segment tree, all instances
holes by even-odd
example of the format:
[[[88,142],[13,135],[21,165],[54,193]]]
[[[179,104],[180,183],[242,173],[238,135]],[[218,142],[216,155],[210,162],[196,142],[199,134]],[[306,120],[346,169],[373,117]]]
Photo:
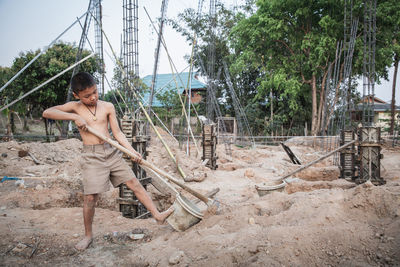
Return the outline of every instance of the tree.
[[[280,95],[286,98],[290,109],[290,116],[301,110],[299,99],[311,97],[311,111],[312,133],[316,135],[321,120],[320,113],[323,104],[320,100],[318,107],[318,92],[323,91],[329,66],[334,61],[337,40],[341,37],[342,31],[343,7],[336,1],[297,1],[293,0],[279,1],[275,0],[271,1],[257,1],[258,10],[252,17],[242,20],[234,29],[232,35],[236,42],[234,47],[239,58],[246,62],[252,61],[252,64],[257,66],[263,70],[263,80],[275,86],[275,90],[282,90]],[[261,92],[268,88],[260,87]]]
[[[257,12],[250,17],[242,20],[234,28],[231,35],[232,42],[237,62],[260,69],[263,75],[259,89],[260,95],[268,95],[268,90],[279,91],[278,101],[286,100],[289,106],[289,116],[295,115],[299,110],[304,114],[303,108],[308,109],[306,99],[311,98],[311,109],[310,116],[312,134],[315,135],[321,131],[323,125],[321,123],[325,98],[325,89],[329,68],[334,64],[337,41],[343,40],[343,15],[344,9],[343,2],[332,0],[303,1],[289,0],[259,0],[257,4]],[[387,52],[383,44],[377,43],[376,54],[376,81],[387,74]],[[353,60],[353,78],[362,73],[362,27],[360,27]],[[353,15],[360,18],[360,26],[364,4],[360,1],[354,1]],[[378,23],[378,36],[384,25]],[[339,85],[343,78],[343,73],[341,73]],[[343,72],[343,63],[340,69]],[[305,101],[301,104],[302,97]],[[350,91],[350,95],[355,93]],[[336,99],[341,96],[336,95]]]
[[[390,56],[389,56],[392,61],[394,69],[392,90],[391,109],[391,117],[389,133],[392,135],[394,134],[395,108],[396,84],[400,54],[400,2],[393,0],[388,0],[378,5],[377,14],[377,18],[384,27],[382,27],[381,36],[382,34],[383,38],[378,39],[385,44],[386,48],[390,50]]]
[[[145,93],[150,91],[150,88],[144,83],[142,79],[137,76],[133,73],[127,74],[126,70],[122,70],[120,65],[122,61],[121,57],[118,62],[119,62],[114,68],[114,73],[113,77],[111,81],[112,90],[106,94],[107,100],[111,102],[115,105],[118,105],[120,114],[122,116],[129,110],[133,111],[139,108],[137,101],[141,101],[142,105],[147,105],[148,99],[142,99],[141,96],[145,95]],[[127,75],[131,78],[128,82],[126,75]],[[136,94],[136,97],[133,92],[133,90]]]
[[[6,84],[7,81],[12,77],[11,73],[11,69],[7,67],[1,67],[0,65],[0,84],[1,86],[5,84]],[[0,106],[2,106],[6,104],[8,100],[7,95],[3,93],[2,95],[0,92]]]
[[[118,107],[117,111],[120,116],[122,116],[129,111],[127,110],[133,111],[139,108],[137,101],[141,101],[144,106],[147,104],[143,101],[147,101],[147,99],[142,99],[140,96],[143,96],[146,91],[149,91],[149,89],[143,81],[139,78],[134,78],[130,81],[130,85],[134,88],[130,88],[127,84],[125,87],[122,83],[118,83],[117,80],[113,80],[114,89],[109,90],[105,95],[103,100],[113,103],[115,107]],[[136,94],[141,98],[139,100],[134,97],[132,90],[136,90]],[[123,90],[124,86],[127,90]]]
[[[10,101],[16,99],[59,73],[71,65],[75,63],[75,56],[78,50],[77,46],[67,43],[59,42],[50,48],[42,55],[27,69],[2,92]],[[65,103],[67,96],[69,83],[72,73],[72,69],[51,82],[44,87],[28,96],[9,108],[26,116],[31,113],[34,109],[40,112],[49,107]],[[15,74],[37,55],[40,51],[38,50],[34,52],[30,51],[26,52],[21,52],[18,57],[14,59],[13,63],[10,69],[11,73]],[[81,70],[93,73],[96,69],[96,63],[94,58],[91,58],[81,64]],[[82,51],[83,57],[89,55],[89,51]],[[47,131],[47,123],[46,125],[46,133]]]
[[[238,100],[244,108],[252,103],[252,101],[256,94],[258,84],[257,79],[259,74],[258,71],[250,68],[243,68],[237,65],[235,69],[232,65],[235,58],[232,54],[229,36],[233,27],[242,19],[252,12],[253,1],[247,1],[246,5],[228,10],[222,3],[218,3],[216,7],[216,18],[214,30],[214,38],[212,38],[210,30],[210,22],[212,19],[209,14],[202,14],[200,17],[194,9],[187,9],[182,13],[179,14],[177,19],[168,21],[174,28],[182,34],[190,44],[193,44],[193,38],[196,37],[196,51],[193,64],[195,69],[204,77],[208,77],[209,49],[211,40],[214,39],[215,51],[215,63],[213,70],[217,77],[216,90],[215,94],[219,103],[222,115],[228,114],[234,115],[232,96],[229,91],[224,75],[223,62],[227,63],[230,68],[231,78]],[[190,64],[190,59],[188,56],[188,61]]]
[[[178,116],[181,115],[182,109],[178,94],[175,88],[169,87],[162,91],[164,92],[155,95],[155,96],[157,100],[161,103],[162,108],[153,107],[154,111],[155,109],[159,115],[159,117],[163,118],[164,116],[165,121],[169,121],[173,118]]]
[[[325,89],[329,82],[329,71],[337,61],[336,49],[338,43],[344,39],[344,1],[326,0],[308,0],[304,1],[288,0],[258,0],[255,13],[252,8],[252,1],[243,9],[226,10],[222,5],[217,7],[216,46],[216,61],[214,71],[218,73],[224,60],[228,64],[237,95],[247,111],[252,110],[251,119],[260,126],[260,118],[269,116],[269,125],[285,124],[287,129],[299,127],[300,124],[311,121],[312,134],[315,135],[326,130],[327,122],[344,95],[344,91],[348,92],[348,99],[357,97],[356,82],[363,72],[363,29],[364,1],[360,0],[353,1],[352,17],[359,20],[352,66],[352,75],[349,79],[350,86],[344,84],[344,52],[342,48],[339,69],[338,83],[332,95],[331,111],[325,110],[327,93]],[[196,12],[192,9],[180,14],[177,21],[173,22],[174,27],[191,42],[194,31],[198,38],[198,56],[195,65],[204,75],[206,70],[199,65],[207,66],[207,51],[210,38],[209,23],[211,19],[207,14],[198,19]],[[376,81],[387,77],[388,67],[393,63],[393,47],[387,41],[390,32],[398,28],[399,22],[394,20],[384,23],[379,13],[386,3],[387,8],[394,7],[390,12],[399,11],[398,4],[390,0],[386,0],[378,2],[376,56],[375,61]],[[231,97],[227,91],[225,79],[220,77],[217,96],[225,105],[220,108],[227,113],[233,113]],[[323,122],[324,114],[328,114],[328,119]],[[279,123],[270,123],[274,120],[279,120]],[[271,127],[266,125],[269,132]],[[390,43],[395,43],[392,38]]]

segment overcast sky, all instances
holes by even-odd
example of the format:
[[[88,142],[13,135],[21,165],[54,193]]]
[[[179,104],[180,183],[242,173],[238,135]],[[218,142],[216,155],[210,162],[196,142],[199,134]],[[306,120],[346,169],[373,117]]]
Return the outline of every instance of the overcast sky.
[[[89,0],[0,0],[0,35],[3,39],[0,43],[0,66],[11,66],[13,60],[22,51],[41,49],[49,44],[87,10]],[[144,11],[144,6],[153,20],[160,16],[161,0],[154,1],[140,1],[139,10],[139,72],[141,77],[152,73],[154,62],[154,53],[157,40],[157,35],[153,30],[150,22]],[[103,25],[105,33],[111,41],[114,50],[119,56],[122,30],[122,0],[103,0]],[[178,68],[184,68],[185,63],[183,56],[190,53],[190,47],[186,44],[184,39],[170,27],[166,27],[164,35],[170,54]],[[168,2],[167,17],[174,17],[188,7],[196,8],[197,4],[195,1],[176,0]],[[59,39],[78,44],[81,34],[81,28],[78,23]],[[112,56],[111,50],[104,39],[105,61],[108,75],[111,80],[113,65],[110,55]],[[171,73],[170,67],[165,53],[162,49],[159,67],[159,73]],[[89,34],[90,41],[94,46],[93,20]],[[90,49],[87,42],[85,48]]]
[[[0,66],[10,67],[14,59],[21,52],[32,50],[42,49],[50,43],[87,10],[89,0],[0,0],[0,34],[1,38],[0,47]],[[145,7],[153,20],[160,16],[161,0],[152,0],[150,1],[139,1],[139,73],[141,77],[152,74],[154,62],[154,55],[157,37],[144,11]],[[111,41],[114,50],[119,54],[122,29],[122,0],[103,0],[103,29]],[[163,30],[169,52],[178,70],[182,70],[188,65],[183,56],[190,54],[190,48],[183,37],[168,26]],[[198,0],[169,0],[167,12],[167,18],[175,18],[178,13],[189,7],[197,9]],[[392,82],[383,81],[382,85],[375,85],[376,96],[386,101],[391,99]],[[77,24],[59,39],[65,41],[79,43],[81,32],[80,24]],[[109,56],[113,54],[105,41],[104,46],[105,54],[104,54],[108,80],[112,79],[113,62]],[[170,66],[164,49],[161,49],[158,73],[171,73]],[[396,103],[400,105],[400,78],[397,78]],[[240,0],[225,0],[227,7],[244,2]],[[204,1],[203,12],[208,12],[209,1]],[[89,38],[94,45],[94,34],[92,26]],[[389,73],[390,80],[393,78],[393,73]],[[85,48],[89,49],[87,43]]]

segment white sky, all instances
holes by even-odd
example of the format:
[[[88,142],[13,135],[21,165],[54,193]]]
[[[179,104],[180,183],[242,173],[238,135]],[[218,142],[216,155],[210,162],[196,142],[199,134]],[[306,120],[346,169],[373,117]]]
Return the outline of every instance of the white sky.
[[[87,10],[89,0],[0,0],[0,35],[3,39],[0,43],[0,66],[11,66],[14,59],[22,51],[41,49],[49,44]],[[141,77],[152,73],[154,62],[154,53],[157,41],[157,37],[143,8],[145,6],[154,22],[160,16],[161,0],[154,1],[140,1],[139,8],[139,73]],[[103,24],[104,30],[118,56],[120,52],[120,43],[122,31],[122,0],[103,0]],[[165,27],[164,34],[169,52],[178,69],[182,68],[186,65],[183,56],[190,53],[190,47],[186,44],[184,39],[170,27]],[[189,7],[197,8],[197,2],[180,0],[178,1],[169,1],[167,12],[167,17],[175,17],[180,12]],[[78,23],[59,39],[65,41],[79,43],[81,32],[80,26]],[[113,65],[111,58],[113,53],[104,39],[105,60],[108,77],[111,81]],[[162,48],[159,66],[159,73],[171,73],[170,66],[163,48]],[[94,47],[94,33],[92,20],[89,35],[90,42]],[[86,42],[85,49],[91,49]],[[80,23],[85,23],[83,18]]]
[[[50,43],[87,10],[89,0],[0,0],[0,33],[1,39],[0,46],[0,66],[10,67],[19,53],[31,50],[42,49]],[[146,15],[143,6],[147,9],[153,21],[160,16],[161,0],[154,0],[150,1],[139,1],[139,73],[141,77],[152,74],[154,62],[154,55],[157,37]],[[119,56],[120,50],[120,42],[122,31],[122,0],[103,0],[103,26],[106,34],[111,41],[114,50]],[[169,26],[164,28],[164,35],[169,52],[179,71],[183,70],[187,65],[184,56],[190,54],[190,48],[184,39]],[[180,12],[189,7],[197,10],[198,0],[169,0],[167,18],[174,18]],[[389,74],[390,81],[385,81],[380,85],[375,86],[376,96],[386,101],[391,100],[391,93],[393,73]],[[76,25],[59,39],[64,41],[79,43],[81,32],[80,24]],[[106,71],[107,79],[112,80],[113,63],[108,55],[112,55],[111,51],[106,42],[104,42]],[[170,66],[164,49],[161,50],[158,73],[171,73]],[[396,104],[400,105],[400,78],[397,77]],[[228,7],[232,5],[241,4],[244,0],[225,0],[224,2]],[[204,1],[203,12],[208,12],[209,1]],[[92,30],[89,35],[90,42],[94,45],[94,34]],[[88,43],[85,48],[89,49]]]

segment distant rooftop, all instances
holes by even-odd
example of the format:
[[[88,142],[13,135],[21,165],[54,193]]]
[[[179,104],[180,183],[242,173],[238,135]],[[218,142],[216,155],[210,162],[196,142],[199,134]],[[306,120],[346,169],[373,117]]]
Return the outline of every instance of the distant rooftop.
[[[174,74],[157,74],[156,80],[156,84],[154,90],[154,94],[152,106],[159,107],[163,105],[157,100],[156,95],[161,94],[172,89],[176,90],[176,82],[178,85],[179,93],[182,94],[187,86],[189,80],[190,80],[190,89],[202,90],[201,89],[206,90],[206,84],[202,82],[195,78],[198,74],[195,72],[191,74],[191,79],[189,79],[189,72],[183,72],[183,73],[172,75]],[[143,82],[151,89],[151,86],[153,75],[148,75],[142,78]],[[144,95],[144,98],[148,103],[150,95],[150,92],[146,92]]]
[[[391,109],[391,104],[387,103],[374,103],[374,111],[379,111],[383,112],[390,111]],[[363,103],[359,103],[357,106],[358,111],[359,110],[362,110],[363,106]],[[395,109],[396,111],[400,111],[400,106],[397,106],[396,104]]]
[[[374,111],[383,111],[381,112],[390,111],[391,109],[391,104],[384,104],[378,103],[374,103]],[[395,110],[399,111],[400,110],[400,106],[395,105]]]
[[[374,99],[374,103],[385,104],[387,104],[387,102],[375,96],[372,98],[372,95],[368,95],[368,96],[363,97],[363,99],[361,99],[361,102],[370,103],[373,101],[371,100]]]

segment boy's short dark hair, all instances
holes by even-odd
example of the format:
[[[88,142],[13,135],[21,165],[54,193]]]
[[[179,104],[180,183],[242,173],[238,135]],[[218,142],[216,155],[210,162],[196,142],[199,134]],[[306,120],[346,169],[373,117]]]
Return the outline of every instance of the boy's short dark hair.
[[[90,73],[84,72],[80,72],[73,76],[73,77],[71,80],[71,87],[74,93],[77,94],[82,91],[96,84],[96,80],[94,78]]]

